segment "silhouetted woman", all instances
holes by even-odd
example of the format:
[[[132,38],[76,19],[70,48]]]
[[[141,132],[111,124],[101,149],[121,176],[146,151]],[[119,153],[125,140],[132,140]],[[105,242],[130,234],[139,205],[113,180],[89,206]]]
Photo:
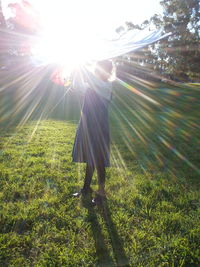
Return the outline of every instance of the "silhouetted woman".
[[[85,93],[83,105],[81,113],[81,118],[77,130],[72,154],[74,162],[84,162],[87,164],[83,188],[78,192],[72,195],[76,196],[86,195],[92,191],[90,187],[95,168],[97,170],[98,182],[98,189],[94,202],[97,202],[103,198],[105,198],[105,168],[110,166],[110,139],[108,115],[108,107],[111,100],[112,92],[112,82],[109,80],[113,72],[113,65],[110,60],[97,62],[93,73],[89,71],[83,72],[78,77],[74,77],[74,89],[78,88],[79,90],[84,89]]]

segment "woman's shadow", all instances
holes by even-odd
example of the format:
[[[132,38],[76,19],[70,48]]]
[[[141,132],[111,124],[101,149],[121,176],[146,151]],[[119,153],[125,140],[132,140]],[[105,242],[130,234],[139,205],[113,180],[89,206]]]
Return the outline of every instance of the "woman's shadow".
[[[124,266],[129,267],[129,262],[124,250],[122,240],[119,236],[116,229],[115,225],[112,220],[110,211],[108,205],[107,200],[102,201],[101,204],[94,206],[92,203],[92,199],[90,195],[86,198],[82,197],[82,204],[88,211],[88,220],[90,223],[93,236],[95,242],[96,254],[98,258],[98,266],[107,267],[116,266],[120,266],[120,267]],[[98,211],[104,220],[105,225],[109,234],[111,244],[113,252],[113,258],[107,247],[105,239],[100,225],[98,221],[97,213]]]

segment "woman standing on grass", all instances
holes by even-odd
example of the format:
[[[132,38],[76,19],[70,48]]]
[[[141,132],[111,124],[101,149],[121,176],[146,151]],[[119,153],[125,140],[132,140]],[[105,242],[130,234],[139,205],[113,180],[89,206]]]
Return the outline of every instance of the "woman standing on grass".
[[[72,195],[76,196],[85,195],[92,192],[90,186],[95,169],[97,170],[98,182],[98,190],[94,199],[93,202],[101,201],[105,196],[105,167],[110,167],[110,136],[109,132],[108,109],[112,94],[112,84],[110,80],[113,72],[113,65],[111,61],[105,60],[97,63],[95,67],[94,73],[87,71],[85,74],[86,83],[81,82],[82,76],[74,77],[73,88],[84,89],[85,93],[83,107],[82,106],[81,118],[77,129],[72,156],[74,162],[84,162],[87,164],[83,188],[78,192]]]

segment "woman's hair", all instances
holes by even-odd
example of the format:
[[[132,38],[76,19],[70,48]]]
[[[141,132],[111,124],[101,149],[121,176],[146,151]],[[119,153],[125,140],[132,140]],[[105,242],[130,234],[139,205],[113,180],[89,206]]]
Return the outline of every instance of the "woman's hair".
[[[113,75],[114,65],[112,61],[110,60],[104,60],[102,61],[98,61],[96,64],[95,68],[95,72],[98,76],[103,77],[107,77],[107,80],[110,80],[111,76]]]
[[[100,61],[96,63],[96,68],[100,70],[100,71],[103,70],[109,73],[111,73],[113,68],[113,64],[112,61],[108,60],[102,60],[104,61]]]

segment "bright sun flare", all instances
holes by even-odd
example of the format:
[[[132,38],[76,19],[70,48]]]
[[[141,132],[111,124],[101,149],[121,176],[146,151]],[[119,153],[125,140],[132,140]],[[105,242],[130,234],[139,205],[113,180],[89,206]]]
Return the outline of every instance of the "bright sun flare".
[[[60,0],[59,3],[56,1],[49,1],[48,6],[46,1],[38,1],[34,3],[36,7],[40,12],[40,15],[42,28],[39,40],[32,49],[34,55],[44,61],[50,63],[56,63],[70,67],[74,67],[89,60],[93,57],[98,57],[98,53],[100,46],[100,42],[97,41],[100,33],[99,29],[106,31],[106,21],[100,20],[99,16],[91,0],[86,0],[82,2],[78,1],[72,1]]]
[[[144,0],[139,1],[129,0],[118,1],[112,0],[83,0],[50,0],[4,0],[2,3],[6,17],[8,18],[12,15],[9,8],[7,8],[9,3],[16,3],[29,2],[38,15],[35,21],[40,27],[39,37],[35,43],[32,43],[32,52],[36,62],[50,63],[54,63],[67,66],[67,67],[72,66],[72,68],[78,64],[94,59],[98,60],[102,57],[100,53],[105,48],[105,44],[103,40],[116,38],[116,34],[115,29],[121,25],[126,21],[131,21],[134,19],[142,18],[142,20],[147,19],[147,10],[150,10],[153,5],[151,4],[144,9]],[[33,12],[27,12],[26,18],[29,22],[29,16]],[[159,1],[158,0],[154,0],[153,2]],[[23,23],[26,24],[26,19]]]

